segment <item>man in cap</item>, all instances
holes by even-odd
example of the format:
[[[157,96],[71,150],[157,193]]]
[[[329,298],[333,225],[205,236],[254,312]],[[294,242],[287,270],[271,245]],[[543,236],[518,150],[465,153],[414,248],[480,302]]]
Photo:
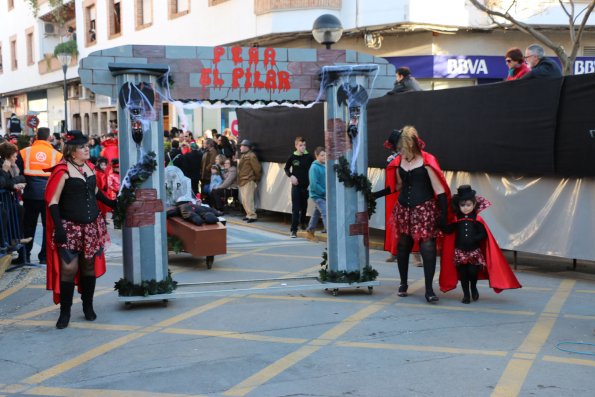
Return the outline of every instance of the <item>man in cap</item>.
[[[262,167],[256,156],[252,150],[252,144],[249,140],[245,139],[240,143],[240,156],[238,166],[238,181],[240,200],[246,213],[246,217],[244,219],[247,223],[251,223],[257,221],[257,215],[255,209],[254,199],[256,188],[262,174]]]

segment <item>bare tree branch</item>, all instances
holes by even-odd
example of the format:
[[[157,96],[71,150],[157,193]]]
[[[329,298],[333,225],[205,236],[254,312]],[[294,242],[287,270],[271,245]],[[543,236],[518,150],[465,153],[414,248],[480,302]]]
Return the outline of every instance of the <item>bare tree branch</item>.
[[[563,0],[558,0],[559,3],[562,9],[566,14],[570,19],[571,17],[571,15],[566,8],[566,6],[564,4]],[[574,4],[571,0],[571,4],[574,12]]]
[[[568,25],[572,48],[570,54],[566,52],[562,44],[554,42],[550,37],[528,24],[516,19],[510,12],[516,0],[513,1],[506,11],[499,11],[493,8],[487,6],[478,0],[468,0],[471,4],[488,15],[495,24],[502,26],[495,18],[503,19],[523,32],[532,36],[538,41],[555,52],[559,59],[562,65],[564,74],[572,74],[574,61],[577,55],[583,33],[588,19],[595,7],[595,0],[590,1],[588,6],[582,9],[579,13],[575,15],[575,5],[574,0],[570,0],[570,9],[564,4],[563,0],[557,0],[564,12],[568,17]],[[578,29],[576,27],[576,22],[582,13],[582,20]]]
[[[582,20],[578,30],[576,34],[577,39],[573,41],[572,49],[569,57],[574,64],[574,60],[577,56],[580,45],[583,32],[590,15],[595,7],[595,0],[592,0],[588,6]]]

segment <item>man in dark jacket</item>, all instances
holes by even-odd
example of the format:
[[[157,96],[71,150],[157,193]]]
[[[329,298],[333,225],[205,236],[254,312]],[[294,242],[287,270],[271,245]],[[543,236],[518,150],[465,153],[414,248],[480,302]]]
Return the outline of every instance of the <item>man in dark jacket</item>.
[[[562,73],[560,68],[557,63],[544,55],[544,48],[536,43],[528,46],[525,52],[525,60],[532,70],[520,79],[548,78],[553,77],[562,77]]]
[[[21,134],[22,130],[21,121],[14,112],[13,114],[12,112],[11,116],[8,121],[8,129],[9,133]]]
[[[292,216],[292,223],[290,229],[290,238],[296,238],[298,226],[301,224],[302,229],[306,230],[306,214],[308,202],[309,172],[310,167],[314,159],[312,155],[307,152],[306,147],[306,142],[303,137],[299,136],[295,140],[295,150],[290,156],[286,162],[284,169],[285,173],[290,179],[291,184]]]
[[[203,155],[201,151],[199,151],[196,143],[192,142],[190,145],[191,150],[187,153],[176,157],[173,161],[173,164],[182,170],[183,174],[191,180],[191,187],[195,196],[198,193],[201,174],[202,159]]]
[[[50,172],[44,171],[59,163],[63,155],[52,147],[48,140],[51,131],[46,127],[40,127],[37,132],[37,138],[31,146],[21,150],[17,162],[22,174],[24,175],[27,183],[23,194],[24,220],[24,236],[34,238],[37,224],[39,216],[41,215],[43,230],[43,235],[41,243],[41,248],[38,257],[40,263],[45,263],[46,257],[45,230],[46,217],[44,195]],[[26,260],[29,264],[33,240],[26,245]]]
[[[396,72],[396,80],[394,84],[394,88],[386,94],[391,95],[398,93],[413,91],[422,91],[421,87],[415,78],[411,74],[411,70],[407,67],[399,67]]]

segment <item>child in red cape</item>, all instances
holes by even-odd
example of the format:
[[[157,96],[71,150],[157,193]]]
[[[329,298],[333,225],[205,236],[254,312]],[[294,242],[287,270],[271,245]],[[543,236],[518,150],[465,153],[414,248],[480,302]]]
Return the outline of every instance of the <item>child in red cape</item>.
[[[476,301],[480,298],[477,288],[477,279],[488,279],[490,286],[497,294],[506,289],[515,289],[521,287],[485,222],[478,213],[492,205],[490,202],[481,196],[476,196],[476,192],[468,185],[461,185],[452,199],[452,205],[456,215],[456,221],[441,228],[446,234],[443,243],[441,260],[440,285],[441,291],[446,292],[455,288],[459,279],[464,293],[462,303],[469,304],[471,300]]]

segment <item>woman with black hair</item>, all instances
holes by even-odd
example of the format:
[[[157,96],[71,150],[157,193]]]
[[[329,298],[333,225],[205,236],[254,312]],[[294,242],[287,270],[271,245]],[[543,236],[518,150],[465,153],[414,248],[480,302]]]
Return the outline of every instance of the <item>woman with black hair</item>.
[[[220,135],[217,139],[219,153],[224,155],[226,158],[231,159],[232,157],[235,153],[235,151],[232,145],[229,140],[226,136]]]
[[[441,258],[440,289],[444,292],[455,288],[458,280],[460,280],[463,293],[462,303],[468,304],[479,299],[477,284],[478,279],[488,279],[491,286],[497,294],[505,289],[513,289],[521,287],[504,256],[496,241],[493,237],[488,226],[478,213],[489,207],[491,203],[483,197],[476,194],[470,185],[460,185],[452,199],[452,204],[456,217],[455,221],[442,227],[443,232],[448,233],[444,239]]]

